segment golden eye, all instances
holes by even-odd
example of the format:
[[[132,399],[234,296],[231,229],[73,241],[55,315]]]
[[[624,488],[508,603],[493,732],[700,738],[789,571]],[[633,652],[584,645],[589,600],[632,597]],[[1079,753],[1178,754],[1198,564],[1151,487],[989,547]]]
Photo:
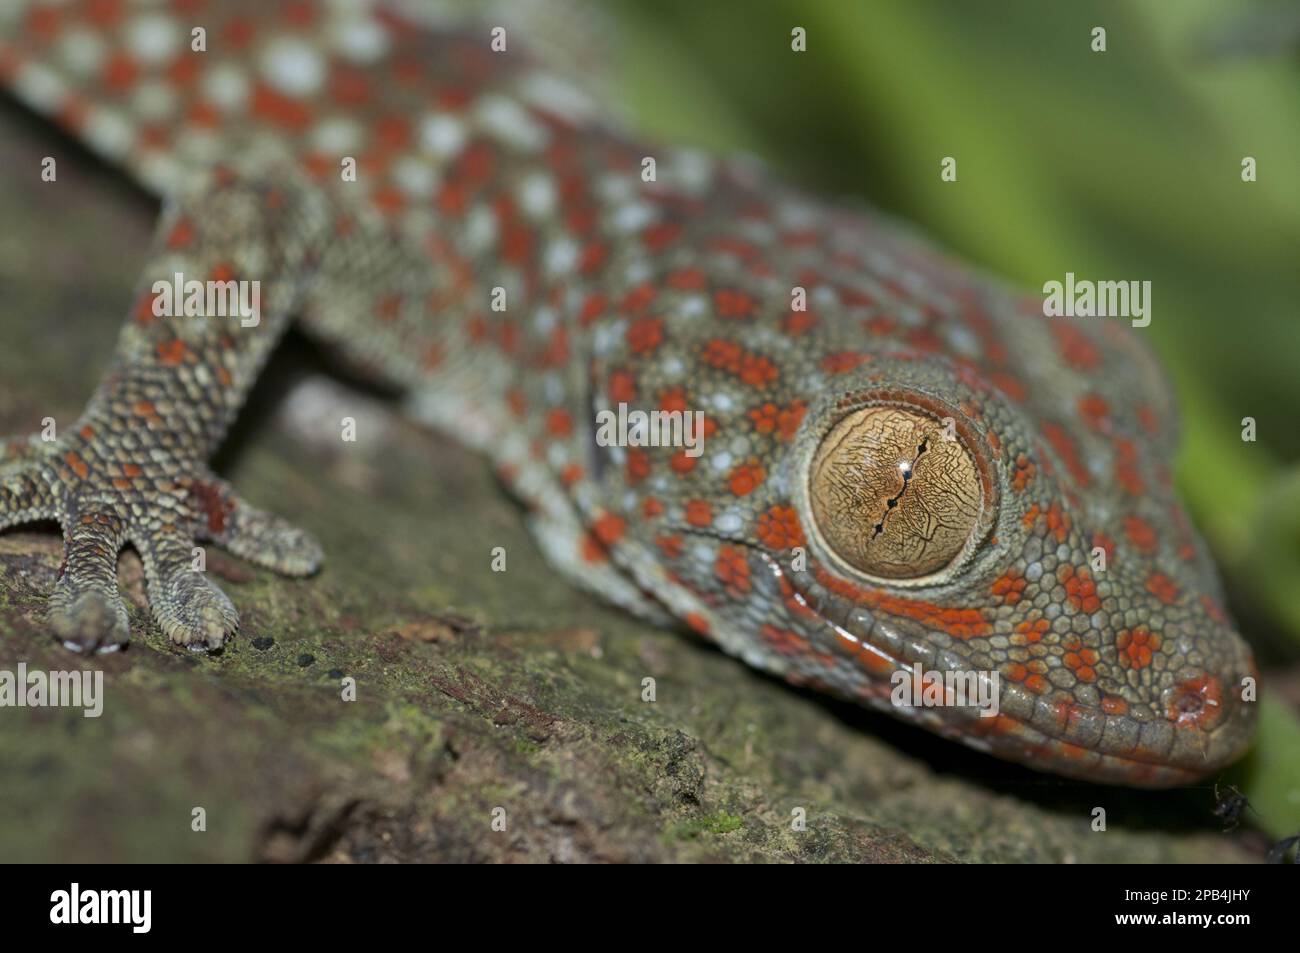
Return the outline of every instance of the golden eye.
[[[981,479],[975,462],[961,440],[948,435],[940,421],[920,412],[887,406],[858,409],[837,423],[822,441],[814,457],[810,475],[811,506],[818,531],[837,557],[865,574],[894,579],[921,577],[942,569],[960,555],[979,519],[982,502]]]

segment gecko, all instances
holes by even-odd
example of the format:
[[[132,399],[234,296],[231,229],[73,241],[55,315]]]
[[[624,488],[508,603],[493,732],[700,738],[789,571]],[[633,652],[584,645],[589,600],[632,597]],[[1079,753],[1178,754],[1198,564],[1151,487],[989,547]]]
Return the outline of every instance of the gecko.
[[[1178,500],[1171,473],[1178,427],[1172,390],[1140,335],[1117,320],[1045,317],[1042,301],[958,261],[901,221],[787,185],[755,161],[644,143],[607,115],[598,96],[529,53],[526,33],[424,15],[417,5],[347,0],[9,0],[0,7],[0,87],[128,175],[163,203],[155,240],[107,370],[80,418],[50,440],[15,435],[0,442],[0,529],[44,519],[61,524],[65,554],[46,613],[53,636],[82,653],[120,649],[131,634],[115,571],[119,550],[132,545],[142,558],[151,617],[172,644],[219,651],[239,629],[234,604],[192,561],[193,547],[211,544],[288,577],[311,576],[324,558],[313,535],[247,501],[207,464],[291,320],[368,378],[397,390],[412,417],[485,454],[525,508],[540,548],[557,573],[643,618],[689,629],[744,662],[798,685],[889,712],[986,753],[1066,777],[1153,788],[1188,783],[1228,765],[1250,745],[1256,716],[1241,687],[1257,675],[1250,651],[1230,620],[1213,562]],[[180,280],[257,283],[258,320],[160,310],[161,285]],[[595,440],[596,417],[618,410],[700,415],[697,449],[636,439]],[[893,704],[900,673],[973,676],[998,690],[995,713],[969,704]]]

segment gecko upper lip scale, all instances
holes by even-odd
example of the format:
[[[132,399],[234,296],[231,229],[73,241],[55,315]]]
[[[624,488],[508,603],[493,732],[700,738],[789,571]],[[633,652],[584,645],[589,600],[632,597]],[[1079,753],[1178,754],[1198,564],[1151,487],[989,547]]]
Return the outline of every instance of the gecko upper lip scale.
[[[0,859],[46,830],[95,831],[78,849],[135,857],[105,832],[148,830],[138,855],[262,860],[979,858],[1089,861],[1264,854],[1256,840],[1183,837],[1217,820],[1203,801],[1216,783],[1260,807],[1233,814],[1279,838],[1299,822],[1286,702],[1260,688],[1300,658],[1294,457],[1291,325],[1292,143],[1266,107],[1292,90],[1243,100],[1227,77],[1167,55],[1208,11],[1176,17],[1149,4],[1106,27],[1105,0],[1086,0],[1067,18],[1013,0],[844,3],[550,0],[472,5],[441,0],[0,0],[0,255],[0,671],[102,673],[93,717],[60,734],[67,692],[0,700],[0,763],[56,765],[0,796]],[[1159,831],[1105,830],[1104,811],[1133,829],[1175,803]],[[150,202],[117,216],[111,179]]]

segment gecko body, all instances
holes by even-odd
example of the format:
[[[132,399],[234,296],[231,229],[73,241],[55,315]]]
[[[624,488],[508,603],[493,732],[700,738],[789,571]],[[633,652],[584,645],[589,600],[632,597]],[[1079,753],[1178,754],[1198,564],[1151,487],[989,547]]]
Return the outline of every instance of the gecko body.
[[[1226,614],[1214,568],[1171,488],[1176,416],[1168,388],[1144,345],[1119,322],[1043,318],[1042,305],[956,263],[895,222],[873,213],[848,212],[781,184],[753,165],[644,145],[602,121],[597,103],[509,42],[496,51],[487,25],[433,26],[382,4],[253,0],[21,0],[0,12],[0,83],[166,201],[154,249],[109,368],[82,417],[52,444],[20,437],[0,443],[0,527],[56,518],[65,530],[66,559],[48,609],[54,634],[79,650],[117,648],[130,634],[114,571],[118,550],[130,543],[142,553],[153,617],[176,644],[219,649],[239,624],[232,602],[190,563],[192,546],[207,541],[290,576],[313,573],[323,557],[310,535],[247,503],[206,465],[291,318],[371,376],[404,391],[411,413],[488,454],[521,499],[546,556],[569,578],[653,621],[679,621],[754,666],[843,698],[886,709],[992,754],[1078,778],[1150,786],[1184,783],[1231,762],[1249,742],[1255,715],[1239,693],[1254,664]],[[154,282],[187,279],[260,282],[260,321],[158,316]],[[702,414],[702,450],[593,440],[595,416],[617,407]],[[891,705],[895,673],[923,670],[998,679],[999,713],[987,718],[970,706]]]

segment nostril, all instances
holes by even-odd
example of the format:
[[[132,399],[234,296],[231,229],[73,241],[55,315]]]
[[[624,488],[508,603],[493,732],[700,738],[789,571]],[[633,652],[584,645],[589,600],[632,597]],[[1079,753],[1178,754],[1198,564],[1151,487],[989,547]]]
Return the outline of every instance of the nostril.
[[[1163,702],[1167,717],[1179,727],[1194,728],[1205,730],[1210,729],[1222,719],[1224,712],[1222,701],[1222,691],[1219,680],[1205,673],[1183,680],[1166,691]]]

